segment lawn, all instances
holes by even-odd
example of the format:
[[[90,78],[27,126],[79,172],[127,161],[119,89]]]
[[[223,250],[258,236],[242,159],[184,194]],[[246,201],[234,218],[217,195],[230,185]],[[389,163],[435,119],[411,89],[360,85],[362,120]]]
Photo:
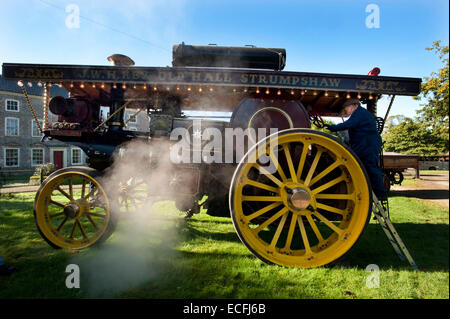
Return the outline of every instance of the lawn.
[[[191,298],[278,298],[297,299],[392,298],[396,299],[423,298],[449,298],[449,222],[448,209],[415,198],[395,197],[390,198],[390,217],[421,271],[417,271],[398,258],[380,226],[372,219],[362,238],[344,260],[337,265],[312,269],[299,269],[268,265],[253,256],[239,240],[229,218],[211,217],[202,212],[185,221],[172,202],[160,202],[155,204],[152,211],[142,216],[130,214],[125,216],[112,236],[100,246],[86,249],[76,253],[64,250],[53,250],[39,235],[34,222],[32,209],[34,193],[11,194],[0,197],[0,253],[8,263],[18,269],[9,277],[0,277],[0,298],[168,298],[172,299]],[[67,289],[65,283],[68,275],[65,271],[68,264],[79,265],[81,279],[79,289]],[[365,281],[374,273],[366,272],[366,267],[372,263],[379,267],[379,288],[369,288]]]

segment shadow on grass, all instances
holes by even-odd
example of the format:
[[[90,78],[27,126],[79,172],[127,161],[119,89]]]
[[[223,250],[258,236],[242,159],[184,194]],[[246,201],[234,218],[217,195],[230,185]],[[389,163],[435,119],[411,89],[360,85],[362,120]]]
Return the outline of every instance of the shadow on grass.
[[[437,189],[418,189],[416,190],[391,190],[389,194],[389,197],[409,197],[418,198],[426,200],[439,199],[449,199],[449,190]]]
[[[425,224],[402,223],[394,225],[398,233],[409,252],[421,271],[449,271],[449,229],[447,225],[443,224]],[[382,269],[386,269],[391,268],[397,270],[413,270],[407,260],[401,260],[392,246],[382,228],[378,223],[370,223],[366,228],[359,240],[344,257],[329,267],[365,267],[370,264],[376,264]],[[235,232],[225,232],[221,233],[196,229],[196,228],[188,223],[186,225],[187,234],[186,240],[193,240],[200,237],[214,240],[241,243],[240,240]],[[214,258],[219,257],[220,253],[212,253],[210,257]]]

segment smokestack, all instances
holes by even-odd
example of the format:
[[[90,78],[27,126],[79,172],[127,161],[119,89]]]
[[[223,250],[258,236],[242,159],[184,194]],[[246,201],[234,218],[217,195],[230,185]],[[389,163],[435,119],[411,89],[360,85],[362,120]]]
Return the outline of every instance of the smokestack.
[[[106,59],[109,61],[110,61],[111,65],[116,66],[131,66],[135,65],[135,63],[132,59],[125,55],[119,54],[113,54]]]

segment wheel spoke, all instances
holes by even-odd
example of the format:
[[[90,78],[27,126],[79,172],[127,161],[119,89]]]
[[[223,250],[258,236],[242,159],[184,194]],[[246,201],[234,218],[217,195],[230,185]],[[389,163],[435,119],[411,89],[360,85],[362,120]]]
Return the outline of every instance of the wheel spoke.
[[[282,202],[282,198],[279,196],[243,196],[242,199],[242,201],[269,201],[273,202],[278,201]]]
[[[294,183],[296,183],[298,182],[297,175],[295,171],[295,170],[290,152],[287,144],[285,144],[284,143],[283,148],[285,154],[289,169],[291,177]]]
[[[67,215],[62,222],[57,228],[58,233],[67,221],[68,219]]]
[[[247,221],[248,222],[254,219],[276,207],[277,207],[283,203],[279,202],[275,202],[255,212],[250,215],[246,216],[245,218]]]
[[[84,229],[81,224],[79,220],[77,218],[76,223],[77,223],[79,228],[81,232],[83,237],[86,239],[88,238],[84,230]]]
[[[283,182],[286,182],[287,179],[283,170],[278,160],[275,156],[274,152],[271,150],[269,150],[269,155],[272,160],[273,164],[275,165],[280,176]],[[275,146],[278,147],[278,146],[279,145]]]
[[[323,150],[321,149],[319,149],[316,154],[312,164],[309,170],[306,178],[304,183],[307,187],[309,185],[312,177],[316,169],[318,163],[323,152]]]
[[[312,194],[315,195],[330,187],[335,185],[340,182],[345,180],[345,176],[343,175],[339,177],[334,179],[331,181],[321,186],[316,188],[311,191]]]
[[[98,229],[98,228],[96,224],[90,215],[86,215],[88,219],[94,227],[97,231]]]
[[[93,193],[96,191],[96,187],[94,186],[92,186],[92,188],[88,194],[84,197],[82,198],[85,199],[86,199],[95,194]]]
[[[320,243],[324,241],[324,239],[319,230],[315,222],[309,213],[308,215],[307,213],[306,217],[308,221],[308,222],[313,230],[316,236]]]
[[[60,216],[64,214],[64,212],[59,212],[61,213],[51,214],[50,213],[50,218],[52,218]]]
[[[270,173],[263,167],[257,164],[254,164],[254,167],[258,169],[259,169],[260,174],[264,175],[271,180],[277,185],[280,187],[282,187],[283,183],[278,179]]]
[[[299,215],[297,218],[301,234],[302,239],[304,244],[306,254],[311,254],[311,250],[308,238],[303,221],[302,216]]]
[[[71,232],[71,233],[69,238],[73,239],[74,237],[75,230],[77,225],[77,222],[74,222]]]
[[[66,207],[64,205],[53,200],[50,200],[50,204],[53,204],[62,208]]]
[[[270,191],[274,193],[278,193],[279,190],[277,188],[261,183],[250,179],[246,179],[244,182],[244,184],[246,184],[262,189]]]
[[[106,215],[104,215],[96,213],[91,212],[87,212],[86,214],[92,216],[94,216],[102,218],[106,218]]]
[[[287,207],[283,207],[279,212],[275,214],[270,218],[253,230],[255,234],[257,234],[263,229],[272,223],[279,218],[288,211],[288,209]]]
[[[355,193],[347,194],[328,194],[320,193],[315,196],[316,199],[326,199],[345,200],[350,200],[354,201],[355,199]]]
[[[279,238],[282,231],[288,215],[289,213],[289,211],[288,211],[283,215],[281,220],[273,237],[269,247],[270,247],[273,249],[274,249],[277,243]]]
[[[69,194],[71,199],[73,200],[73,188],[72,179],[69,179]]]
[[[296,219],[294,215],[292,215],[290,224],[286,241],[284,249],[290,249],[291,244],[292,242],[294,231],[295,231]]]
[[[344,210],[341,210],[331,206],[319,203],[317,203],[317,208],[318,208],[341,215],[343,215],[345,214]]]
[[[85,193],[86,181],[83,177],[82,183],[81,196],[81,198],[84,198]]]
[[[339,228],[322,215],[318,212],[317,211],[313,213],[316,216],[324,223],[335,232],[340,235],[343,231],[343,230]]]
[[[337,167],[343,163],[337,159],[334,163],[329,166],[319,174],[317,175],[310,181],[309,186],[310,187],[329,173]]]
[[[297,172],[297,180],[300,180],[302,175],[303,170],[306,159],[306,155],[307,155],[310,144],[305,142],[302,149],[301,156],[298,167]]]
[[[70,195],[65,192],[60,186],[59,184],[57,187],[57,190],[70,200],[72,201],[73,199]]]

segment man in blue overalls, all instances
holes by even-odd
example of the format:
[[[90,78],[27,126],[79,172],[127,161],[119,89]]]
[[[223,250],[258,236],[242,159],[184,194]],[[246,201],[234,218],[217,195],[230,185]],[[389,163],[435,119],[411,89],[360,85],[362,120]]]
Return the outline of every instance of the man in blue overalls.
[[[326,127],[332,132],[348,130],[351,148],[356,154],[362,162],[369,176],[373,191],[379,200],[383,200],[387,199],[387,193],[384,186],[382,172],[378,165],[379,161],[379,156],[382,144],[381,138],[378,132],[374,116],[367,110],[360,106],[360,101],[357,99],[349,99],[343,104],[342,115],[346,117],[351,116],[348,120],[342,123],[335,125],[327,125]]]

